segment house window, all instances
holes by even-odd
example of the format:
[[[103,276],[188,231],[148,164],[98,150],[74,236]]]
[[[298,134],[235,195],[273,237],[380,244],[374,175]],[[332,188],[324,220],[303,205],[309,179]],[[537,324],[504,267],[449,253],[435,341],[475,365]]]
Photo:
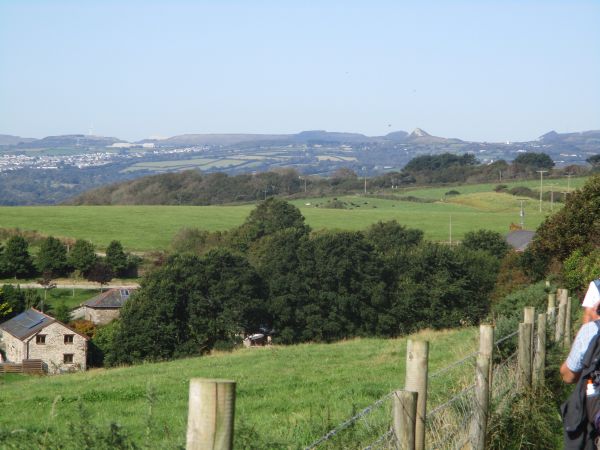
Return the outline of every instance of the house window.
[[[73,363],[74,354],[64,354],[63,357],[63,361],[66,365],[67,364]]]
[[[65,336],[64,334],[64,344],[73,344],[74,335],[70,334],[66,334]]]
[[[38,334],[37,336],[36,334],[36,344],[45,344],[46,342],[46,335],[42,335]]]

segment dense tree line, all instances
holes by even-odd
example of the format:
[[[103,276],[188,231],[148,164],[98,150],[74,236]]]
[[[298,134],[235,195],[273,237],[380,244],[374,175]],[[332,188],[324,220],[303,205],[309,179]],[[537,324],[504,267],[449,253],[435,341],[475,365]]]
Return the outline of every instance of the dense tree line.
[[[311,232],[298,209],[282,200],[269,199],[260,204],[239,228],[227,233],[204,233],[188,230],[176,239],[178,247],[189,251],[170,255],[164,265],[142,279],[141,287],[123,309],[121,319],[100,332],[96,341],[108,364],[115,364],[202,354],[212,349],[234,346],[247,333],[273,329],[274,340],[283,344],[310,341],[330,341],[357,336],[395,336],[426,327],[440,328],[476,323],[489,311],[489,294],[493,288],[503,250],[496,241],[503,239],[499,234],[475,233],[467,245],[454,247],[424,242],[422,231],[405,228],[394,221],[375,224],[364,231],[350,232]],[[185,246],[186,235],[192,242]]]
[[[600,174],[590,178],[581,189],[567,195],[565,205],[562,209],[547,218],[536,231],[536,235],[532,243],[525,253],[525,263],[530,273],[538,279],[542,278],[549,270],[560,272],[564,261],[577,251],[582,257],[600,249]]]
[[[340,168],[327,177],[302,175],[293,169],[282,169],[278,171],[229,176],[223,173],[204,174],[198,171],[188,171],[148,176],[107,186],[84,193],[67,203],[81,205],[137,204],[202,205],[257,201],[271,197],[318,196],[342,194],[364,190],[364,179],[349,168]],[[501,160],[488,164],[480,164],[473,154],[456,155],[448,153],[433,155],[423,155],[412,159],[402,171],[383,174],[368,179],[368,189],[372,191],[398,186],[408,186],[418,184],[481,182],[513,179],[524,179],[536,176],[536,170],[553,166],[553,162],[549,156],[543,153],[523,153],[511,164]]]
[[[137,277],[137,269],[141,261],[139,257],[125,252],[119,241],[112,241],[107,248],[105,257],[98,256],[92,243],[85,240],[77,240],[70,249],[60,240],[52,236],[43,239],[35,256],[31,255],[27,240],[22,235],[16,235],[9,238],[0,248],[0,278],[10,278],[25,279],[40,276],[45,281],[71,274],[84,277],[92,281],[102,282],[108,277]]]

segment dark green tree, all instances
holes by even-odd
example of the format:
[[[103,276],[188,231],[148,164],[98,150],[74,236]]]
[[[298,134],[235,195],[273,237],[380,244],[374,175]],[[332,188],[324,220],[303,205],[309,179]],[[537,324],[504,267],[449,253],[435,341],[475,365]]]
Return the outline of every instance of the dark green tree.
[[[528,153],[521,153],[514,159],[513,164],[515,165],[522,166],[529,169],[538,170],[547,169],[551,169],[555,164],[551,157],[545,153],[526,152]]]
[[[428,243],[420,246],[410,253],[410,262],[399,275],[399,280],[391,312],[398,318],[401,333],[410,333],[425,327],[445,328],[476,323],[484,317],[490,306],[489,296],[494,285],[499,266],[499,261],[486,252],[469,250],[462,247],[450,247],[445,245]]]
[[[2,255],[1,267],[4,275],[17,278],[25,278],[33,275],[35,268],[34,270],[33,260],[29,253],[27,240],[20,236],[14,236],[7,241],[5,249]]]
[[[11,285],[3,285],[0,289],[0,318],[3,320],[7,320],[19,314],[25,310],[25,294],[19,287],[15,287]]]
[[[600,154],[596,154],[596,155],[591,156],[585,160],[595,169],[596,169],[600,168]]]
[[[100,284],[101,292],[104,285],[111,281],[114,276],[112,268],[104,259],[98,259],[94,265],[89,271],[86,277],[87,281],[97,282]]]
[[[106,255],[105,262],[110,266],[112,270],[114,275],[118,277],[123,275],[127,270],[128,266],[127,256],[124,251],[122,244],[116,240],[112,240],[106,250]]]
[[[538,227],[533,241],[523,255],[524,268],[537,279],[543,278],[552,261],[560,264],[576,250],[580,250],[586,255],[594,249],[600,248],[600,174],[589,178],[581,189],[567,195],[565,205],[562,209],[550,216]]]
[[[90,271],[97,261],[94,245],[90,242],[86,240],[77,240],[73,246],[68,256],[68,265],[85,276]]]
[[[53,309],[52,316],[57,320],[64,323],[67,323],[71,321],[71,309],[63,302],[62,301],[59,305],[54,308]]]
[[[385,254],[402,251],[408,248],[420,244],[423,238],[423,231],[416,229],[410,229],[403,226],[394,220],[385,222],[380,221],[372,225],[366,230],[365,235],[368,242],[380,253]]]
[[[263,311],[264,301],[264,290],[262,282],[254,270],[243,257],[235,255],[226,250],[216,250],[210,252],[203,258],[187,254],[171,256],[164,266],[147,276],[143,281],[141,287],[124,306],[115,346],[111,348],[109,361],[116,363],[128,363],[145,360],[158,360],[193,354],[202,354],[211,350],[217,342],[236,342],[244,331],[252,332],[267,319]]]
[[[466,233],[463,239],[462,244],[464,247],[472,250],[482,250],[486,251],[499,259],[502,259],[510,249],[510,247],[503,236],[498,232],[482,229],[481,230],[471,231]]]
[[[249,215],[243,225],[233,232],[232,240],[234,247],[245,250],[249,244],[265,236],[287,228],[294,228],[304,233],[308,233],[310,230],[309,226],[304,223],[304,218],[299,209],[287,202],[274,198],[270,198],[265,201],[261,202]]]
[[[322,233],[307,241],[300,250],[300,273],[306,280],[308,291],[306,296],[308,300],[297,313],[301,321],[299,340],[330,341],[352,336],[385,334],[394,334],[391,318],[387,313],[389,296],[383,274],[384,266],[371,246],[360,232],[341,232],[339,233]]]
[[[58,239],[50,236],[42,241],[36,260],[37,269],[41,272],[51,272],[53,277],[57,277],[65,275],[68,267],[67,262],[67,251],[66,246]]]

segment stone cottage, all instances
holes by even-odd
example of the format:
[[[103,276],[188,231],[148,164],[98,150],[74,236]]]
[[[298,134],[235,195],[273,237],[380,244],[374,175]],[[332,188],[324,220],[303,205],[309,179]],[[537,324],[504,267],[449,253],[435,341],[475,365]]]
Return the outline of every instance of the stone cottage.
[[[87,350],[88,338],[53,318],[35,309],[29,309],[0,325],[0,335],[5,347],[6,361],[14,363],[21,363],[25,360],[38,359],[43,362],[44,370],[50,373],[56,373],[86,370]]]
[[[121,289],[110,289],[90,299],[82,305],[83,313],[83,318],[92,322],[98,325],[104,325],[119,317],[121,309],[133,291],[130,289],[119,288]]]

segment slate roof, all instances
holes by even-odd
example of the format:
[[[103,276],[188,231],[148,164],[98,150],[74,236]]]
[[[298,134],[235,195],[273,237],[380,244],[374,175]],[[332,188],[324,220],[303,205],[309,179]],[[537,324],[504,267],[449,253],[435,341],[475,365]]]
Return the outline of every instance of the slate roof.
[[[122,289],[113,288],[115,289],[110,289],[92,298],[84,303],[84,307],[85,306],[92,308],[121,308],[128,299],[133,290],[120,288]]]
[[[506,237],[506,242],[511,246],[517,251],[524,251],[531,242],[535,234],[535,231],[521,230],[516,230],[510,232]]]
[[[23,340],[36,333],[50,324],[57,321],[55,319],[34,309],[30,309],[23,312],[11,319],[1,324],[0,325],[0,329],[7,332],[17,338]]]

